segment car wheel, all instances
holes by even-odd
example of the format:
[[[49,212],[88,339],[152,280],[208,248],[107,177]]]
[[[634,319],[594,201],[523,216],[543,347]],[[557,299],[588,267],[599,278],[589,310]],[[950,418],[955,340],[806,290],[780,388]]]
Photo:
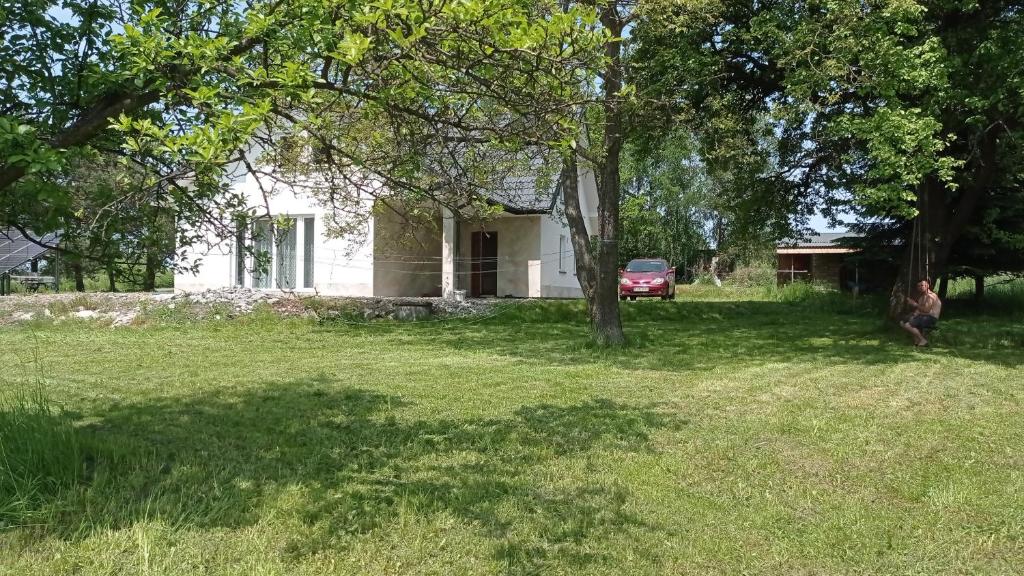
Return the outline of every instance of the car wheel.
[[[621,296],[620,294],[620,301],[626,301],[627,299],[627,297],[625,296]]]
[[[628,298],[632,301],[636,301],[637,297],[635,296],[631,296]]]

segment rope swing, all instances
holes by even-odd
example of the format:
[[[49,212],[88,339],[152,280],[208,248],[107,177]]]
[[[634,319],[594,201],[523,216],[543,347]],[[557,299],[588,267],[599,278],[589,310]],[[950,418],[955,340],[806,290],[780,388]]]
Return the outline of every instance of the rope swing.
[[[910,284],[923,278],[927,278],[931,284],[930,267],[931,251],[928,239],[928,214],[926,197],[922,197],[921,207],[914,219],[911,237],[910,253],[907,277],[909,294]],[[915,270],[915,258],[917,266]]]

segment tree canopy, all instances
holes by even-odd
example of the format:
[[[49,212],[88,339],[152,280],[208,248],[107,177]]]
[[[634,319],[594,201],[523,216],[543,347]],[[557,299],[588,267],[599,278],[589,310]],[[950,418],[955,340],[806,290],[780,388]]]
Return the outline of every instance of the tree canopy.
[[[701,135],[704,155],[710,164],[755,175],[755,181],[730,190],[737,199],[762,208],[739,211],[753,222],[784,221],[820,211],[831,217],[841,210],[855,211],[866,222],[882,220],[904,228],[903,244],[909,245],[911,227],[903,223],[920,214],[932,270],[943,273],[955,246],[968,228],[980,232],[981,204],[989,204],[989,224],[999,197],[1017,193],[1019,166],[1021,19],[1019,2],[890,1],[878,2],[832,0],[800,3],[747,2],[703,3],[700,11],[687,4],[669,3],[638,29],[637,72],[638,92],[661,106],[655,113],[692,123]],[[1018,233],[1005,228],[1000,232],[1014,236]]]
[[[469,2],[309,2],[294,0],[243,3],[101,0],[84,7],[38,0],[4,7],[1,24],[6,46],[0,56],[7,74],[0,101],[0,197],[5,222],[36,229],[59,228],[73,209],[63,168],[100,147],[158,167],[162,177],[173,183],[170,201],[189,225],[201,226],[213,211],[222,217],[238,207],[224,186],[224,166],[247,157],[255,140],[298,134],[321,145],[352,184],[360,179],[387,183],[392,191],[440,197],[441,187],[429,185],[423,167],[451,158],[468,161],[476,147],[568,146],[579,89],[597,58],[601,36],[592,32],[593,10],[563,9],[555,2],[480,0]]]

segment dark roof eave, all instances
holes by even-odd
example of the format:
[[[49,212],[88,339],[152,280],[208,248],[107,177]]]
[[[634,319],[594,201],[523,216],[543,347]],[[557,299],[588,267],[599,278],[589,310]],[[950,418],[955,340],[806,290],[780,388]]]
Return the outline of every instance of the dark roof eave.
[[[501,206],[506,213],[513,215],[542,215],[551,213],[551,209],[527,209],[509,206],[501,203],[495,203]]]

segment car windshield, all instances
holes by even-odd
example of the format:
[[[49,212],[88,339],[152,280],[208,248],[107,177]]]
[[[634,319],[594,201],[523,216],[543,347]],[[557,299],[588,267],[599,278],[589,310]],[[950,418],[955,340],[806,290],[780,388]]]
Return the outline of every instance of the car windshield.
[[[628,272],[662,272],[667,270],[667,267],[664,262],[656,261],[635,260],[628,263],[626,270]]]

